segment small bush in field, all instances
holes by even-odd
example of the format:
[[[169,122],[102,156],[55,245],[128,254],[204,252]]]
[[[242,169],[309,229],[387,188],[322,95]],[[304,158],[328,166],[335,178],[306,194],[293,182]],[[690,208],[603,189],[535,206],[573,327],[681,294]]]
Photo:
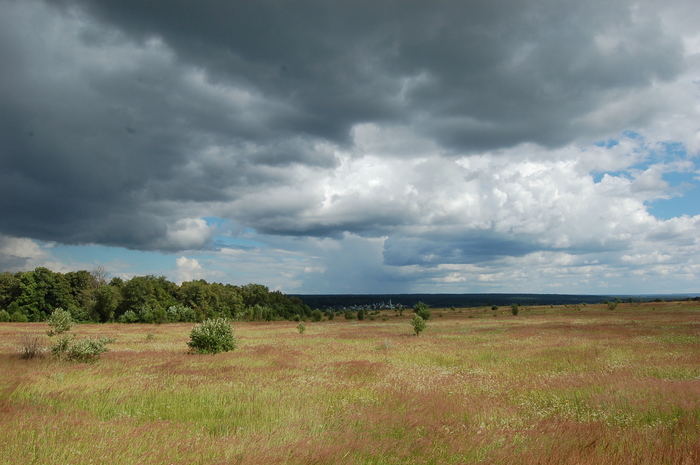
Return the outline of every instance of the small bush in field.
[[[319,322],[322,320],[323,314],[320,309],[315,309],[317,310],[312,311],[311,318],[311,320],[315,322]]]
[[[54,356],[61,358],[68,352],[75,337],[75,335],[71,334],[60,334],[55,343],[51,347],[51,351]]]
[[[206,320],[201,323],[194,326],[190,334],[190,340],[187,344],[192,352],[203,354],[209,353],[213,354],[231,351],[236,348],[236,339],[233,333],[233,329],[229,322],[224,318],[214,318]]]
[[[298,326],[297,325],[297,330],[298,330],[300,334],[302,334],[306,331],[306,327],[303,322],[300,322]]]
[[[24,333],[20,340],[20,344],[18,347],[19,356],[23,359],[32,359],[37,357],[41,357],[44,355],[45,351],[44,343],[41,336],[37,334],[30,334]]]
[[[517,316],[519,312],[519,308],[518,304],[515,304],[515,303],[511,305],[511,309],[512,315]]]
[[[429,320],[431,316],[431,313],[428,305],[422,302],[418,302],[415,306],[413,310],[415,314],[419,315],[423,320]]]
[[[101,354],[107,352],[106,344],[114,342],[116,340],[104,337],[94,339],[90,338],[81,339],[69,345],[64,355],[67,360],[77,362],[90,363],[94,362],[99,358]]]
[[[417,314],[412,318],[411,323],[416,334],[416,336],[419,336],[420,332],[421,332],[426,329],[426,324],[424,320],[420,315]]]
[[[60,335],[69,331],[72,327],[73,323],[72,318],[70,312],[58,307],[54,311],[48,319],[47,322],[50,327],[50,330],[46,332],[48,336]]]
[[[51,329],[46,333],[50,337],[56,336],[56,341],[51,347],[51,351],[53,355],[61,359],[78,362],[93,362],[99,359],[100,355],[108,351],[106,344],[114,342],[114,339],[103,337],[97,339],[87,338],[75,341],[75,335],[70,333],[73,323],[70,313],[58,307],[49,318],[47,322]]]

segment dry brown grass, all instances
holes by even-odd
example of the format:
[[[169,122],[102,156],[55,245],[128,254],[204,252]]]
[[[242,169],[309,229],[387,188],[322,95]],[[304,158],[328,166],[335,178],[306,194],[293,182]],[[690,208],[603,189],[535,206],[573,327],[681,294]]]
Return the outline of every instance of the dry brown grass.
[[[0,463],[139,463],[399,464],[403,463],[680,464],[700,463],[700,308],[694,303],[620,304],[613,312],[603,306],[523,307],[516,318],[504,307],[494,319],[492,310],[464,309],[431,319],[421,337],[413,337],[408,315],[360,322],[341,319],[307,324],[306,334],[299,334],[293,322],[234,324],[239,347],[233,352],[215,355],[188,355],[186,343],[191,325],[85,325],[75,328],[78,335],[115,337],[117,341],[96,365],[61,363],[50,358],[23,360],[16,355],[13,344],[25,334],[43,333],[46,325],[9,323],[0,325]]]

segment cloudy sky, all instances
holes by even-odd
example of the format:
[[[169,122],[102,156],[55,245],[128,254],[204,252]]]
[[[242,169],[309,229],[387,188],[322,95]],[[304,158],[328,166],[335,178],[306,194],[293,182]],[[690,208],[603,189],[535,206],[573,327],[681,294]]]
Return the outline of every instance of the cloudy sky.
[[[289,293],[505,292],[623,294],[700,292],[700,11],[695,0],[521,0],[432,1],[220,0],[0,0],[0,270],[18,271],[44,266],[60,272],[105,266],[112,276],[163,275],[174,281],[197,279],[235,284],[258,283]]]

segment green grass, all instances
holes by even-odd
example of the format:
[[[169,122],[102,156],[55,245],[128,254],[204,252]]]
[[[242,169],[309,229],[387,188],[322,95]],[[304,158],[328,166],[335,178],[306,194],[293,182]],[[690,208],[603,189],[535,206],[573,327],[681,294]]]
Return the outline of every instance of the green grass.
[[[466,463],[619,464],[700,463],[700,306],[690,303],[621,304],[612,312],[604,306],[556,307],[521,307],[518,317],[503,308],[494,319],[491,310],[443,311],[444,317],[431,319],[421,337],[414,337],[409,315],[357,322],[340,318],[307,325],[306,333],[300,335],[294,322],[234,323],[238,346],[233,352],[214,355],[187,354],[190,324],[148,325],[83,325],[74,329],[79,336],[106,336],[117,340],[95,365],[59,362],[49,357],[27,360],[18,358],[15,347],[24,333],[44,333],[46,324],[0,323],[0,463],[71,464],[105,463],[136,464],[186,463],[357,464],[457,464]]]

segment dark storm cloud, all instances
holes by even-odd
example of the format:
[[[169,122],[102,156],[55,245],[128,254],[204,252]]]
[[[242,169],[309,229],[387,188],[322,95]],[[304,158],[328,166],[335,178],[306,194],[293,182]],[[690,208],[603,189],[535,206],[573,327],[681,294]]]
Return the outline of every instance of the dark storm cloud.
[[[317,193],[283,189],[298,184],[298,167],[324,174],[340,164],[333,148],[352,150],[353,128],[368,123],[401,126],[434,141],[443,153],[462,153],[507,147],[528,141],[550,146],[564,144],[593,130],[580,121],[603,102],[622,97],[629,91],[677,76],[684,64],[680,39],[668,36],[654,17],[639,17],[627,2],[482,1],[478,2],[366,1],[99,1],[50,1],[9,1],[0,5],[0,200],[1,234],[70,243],[96,243],[140,249],[173,249],[200,246],[208,235],[201,223],[185,220],[230,212],[257,229],[272,234],[340,236],[343,232],[383,234],[407,220],[380,202],[358,207],[366,198],[344,199],[353,206],[330,220],[313,211],[322,203]],[[220,205],[253,198],[262,202],[229,209]],[[389,261],[406,262],[393,246],[386,253]],[[608,131],[623,129],[628,120],[622,119]],[[458,244],[465,258],[473,246]]]
[[[674,77],[683,67],[682,44],[677,38],[667,36],[655,18],[641,17],[628,2],[528,2],[492,1],[464,2],[382,1],[333,2],[315,1],[289,2],[279,1],[185,2],[132,0],[119,2],[99,1],[84,2],[85,7],[99,19],[143,38],[155,35],[163,38],[182,60],[207,68],[216,79],[253,86],[269,97],[288,103],[295,110],[275,121],[277,128],[342,141],[347,140],[349,129],[357,122],[395,120],[411,124],[457,149],[486,149],[530,141],[548,145],[564,144],[584,129],[571,123],[616,93]]]

